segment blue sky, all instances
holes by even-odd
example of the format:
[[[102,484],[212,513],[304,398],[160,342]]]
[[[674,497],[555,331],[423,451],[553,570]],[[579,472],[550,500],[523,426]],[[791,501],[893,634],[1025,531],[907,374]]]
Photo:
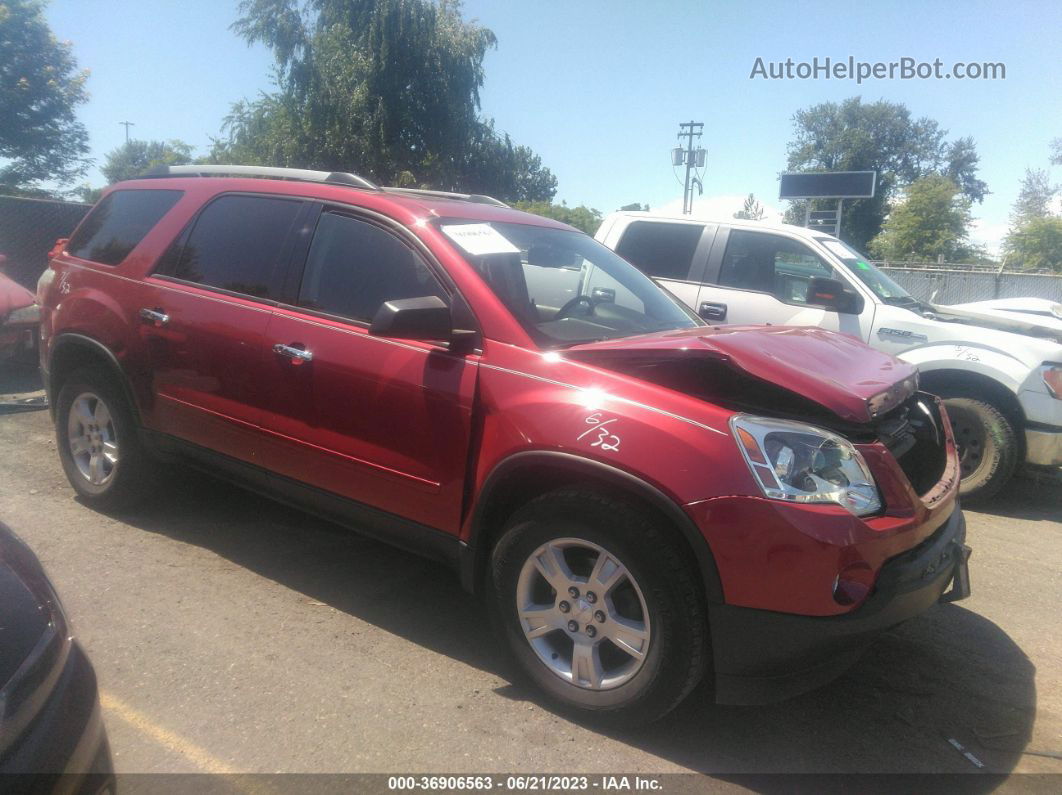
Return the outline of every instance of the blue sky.
[[[518,142],[532,147],[559,178],[557,199],[610,211],[629,202],[647,202],[655,209],[680,208],[682,191],[668,160],[679,121],[703,121],[708,164],[698,213],[731,213],[750,190],[768,206],[777,208],[777,173],[783,171],[793,112],[811,104],[854,96],[904,102],[916,116],[932,116],[954,137],[973,135],[981,157],[981,175],[993,193],[974,209],[976,238],[994,244],[1006,231],[1008,214],[1026,167],[1047,167],[1049,140],[1062,136],[1062,60],[1058,58],[1062,2],[899,2],[871,5],[830,2],[629,2],[625,0],[465,0],[465,14],[495,31],[499,46],[487,56],[481,111]],[[59,38],[72,40],[80,65],[91,70],[89,104],[81,109],[96,161],[124,140],[123,120],[135,121],[132,136],[150,139],[180,138],[205,151],[232,102],[270,88],[271,58],[262,47],[248,48],[227,29],[237,15],[237,0],[53,0],[46,14]],[[907,56],[923,62],[1004,62],[1006,80],[824,80],[768,81],[748,78],[756,59],[808,61],[815,57],[890,62]],[[94,170],[89,181],[102,185],[102,176]],[[1062,168],[1054,167],[1052,177],[1062,182]]]

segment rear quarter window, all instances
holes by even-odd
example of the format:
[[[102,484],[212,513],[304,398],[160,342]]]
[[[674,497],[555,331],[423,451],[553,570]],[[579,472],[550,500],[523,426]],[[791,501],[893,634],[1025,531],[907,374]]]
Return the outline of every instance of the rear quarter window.
[[[119,265],[147,234],[176,203],[182,195],[183,191],[142,189],[138,190],[120,190],[110,193],[93,208],[77,230],[67,246],[67,250],[71,255],[104,265]]]
[[[694,254],[705,226],[700,224],[663,223],[647,221],[635,221],[627,227],[615,252],[651,277],[688,280]]]

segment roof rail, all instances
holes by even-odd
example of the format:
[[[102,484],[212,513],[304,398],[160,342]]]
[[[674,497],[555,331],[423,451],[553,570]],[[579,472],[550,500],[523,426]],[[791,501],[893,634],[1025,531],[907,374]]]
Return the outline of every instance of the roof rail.
[[[351,173],[275,167],[239,165],[183,165],[179,166],[159,166],[141,176],[145,178],[153,178],[175,176],[216,176],[221,177],[226,176],[259,177],[344,185],[371,190],[380,190],[379,186],[367,179]]]
[[[384,187],[380,190],[392,193],[415,196],[423,196],[429,198],[439,198],[457,200],[508,208],[509,205],[493,197],[481,194],[467,194],[443,191],[394,187]]]

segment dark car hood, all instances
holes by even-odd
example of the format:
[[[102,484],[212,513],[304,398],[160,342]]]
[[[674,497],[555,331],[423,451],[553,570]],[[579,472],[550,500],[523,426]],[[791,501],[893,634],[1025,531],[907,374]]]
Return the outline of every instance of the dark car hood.
[[[799,395],[821,406],[848,422],[867,423],[873,419],[868,403],[869,399],[886,392],[915,374],[916,368],[890,355],[876,351],[853,337],[817,328],[770,326],[718,326],[697,328],[573,346],[563,353],[567,357],[605,368],[626,370],[667,360],[711,360],[725,363],[749,376]]]

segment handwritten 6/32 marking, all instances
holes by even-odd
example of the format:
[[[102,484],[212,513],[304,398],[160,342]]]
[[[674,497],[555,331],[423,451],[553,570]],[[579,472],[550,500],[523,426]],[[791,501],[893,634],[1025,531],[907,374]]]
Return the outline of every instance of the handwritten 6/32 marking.
[[[590,446],[599,448],[603,451],[619,451],[621,442],[620,437],[612,432],[608,426],[616,422],[617,418],[602,420],[601,412],[595,412],[584,419],[585,423],[591,426],[577,437],[577,441],[593,433],[597,434]]]

